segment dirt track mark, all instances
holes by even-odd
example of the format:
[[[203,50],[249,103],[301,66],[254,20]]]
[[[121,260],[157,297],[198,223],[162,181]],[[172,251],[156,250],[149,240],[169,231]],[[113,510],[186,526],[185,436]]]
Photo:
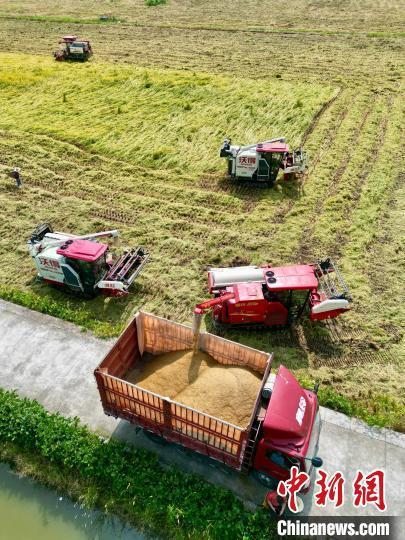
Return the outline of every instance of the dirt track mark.
[[[360,199],[363,187],[377,162],[383,145],[385,140],[390,112],[392,104],[392,98],[388,98],[388,105],[389,105],[387,113],[384,117],[380,126],[377,138],[375,140],[370,152],[371,158],[366,161],[363,172],[360,176],[352,195],[351,204],[346,207],[346,218],[348,221],[356,208]],[[342,229],[337,233],[334,245],[330,249],[331,256],[340,257],[344,248],[349,240],[347,230]]]
[[[310,176],[314,171],[319,163],[323,158],[328,151],[335,137],[347,115],[349,111],[346,107],[340,114],[337,119],[336,124],[329,129],[323,143],[322,148],[316,155],[312,161],[309,168],[307,173],[304,178],[301,184],[301,189],[304,189],[304,186]]]
[[[104,209],[97,209],[90,211],[90,215],[94,217],[126,224],[131,226],[136,220],[136,214],[130,214],[110,208]]]
[[[375,228],[380,231],[380,232],[369,247],[369,251],[368,255],[370,260],[382,260],[378,253],[384,245],[395,242],[395,240],[390,232],[383,225],[384,220],[389,218],[388,212],[393,213],[398,205],[397,191],[401,185],[404,185],[405,179],[405,173],[400,173],[394,182],[390,196],[386,203],[385,211],[382,212],[378,226]],[[381,267],[380,272],[372,272],[372,268],[371,264],[367,273],[372,291],[378,296],[387,291],[387,276]],[[399,245],[397,249],[401,249]],[[397,271],[401,271],[400,267]]]
[[[252,190],[252,186],[239,183],[225,177],[218,177],[218,175],[214,175],[210,177],[206,175],[204,177],[199,179],[196,184],[198,187],[211,193],[221,193],[238,198],[241,202],[243,211],[246,213],[253,211],[258,203],[260,202],[262,194],[262,188],[259,186],[255,186],[255,190]]]
[[[358,140],[361,135],[364,126],[368,118],[375,103],[375,101],[373,101],[372,105],[365,110],[360,123],[354,132],[347,145],[350,145],[350,149],[347,154],[343,153],[343,156],[338,167],[330,179],[328,191],[319,198],[320,206],[317,211],[318,213],[322,213],[326,200],[338,190],[340,180],[345,172],[351,161],[354,149]],[[313,235],[315,224],[315,219],[304,229],[296,256],[299,261],[315,259],[319,254],[314,250]]]
[[[307,340],[308,344],[315,355],[314,367],[323,367],[347,368],[369,364],[391,364],[395,363],[395,359],[392,353],[379,346],[373,339],[373,335],[368,335],[364,332],[358,329],[347,325],[344,320],[336,319],[332,319],[325,322],[328,332],[327,337],[320,337],[316,335],[308,335]],[[402,338],[402,334],[396,329],[387,329],[387,333],[391,335],[394,343],[399,343]]]
[[[143,196],[160,202],[162,194],[168,204],[189,204],[191,198],[196,200],[205,208],[215,208],[219,213],[233,215],[245,205],[249,207],[247,211],[252,210],[256,202],[249,199],[249,188],[242,191],[236,186],[231,185],[226,189],[215,189],[215,185],[219,183],[214,174],[211,180],[207,174],[206,180],[211,183],[207,193],[207,185],[200,190],[193,177],[185,174],[181,177],[186,183],[173,183],[172,170],[159,170],[158,174],[155,170],[131,164],[119,159],[104,156],[90,151],[61,138],[47,135],[37,134],[33,135],[26,132],[22,134],[9,133],[0,131],[0,139],[2,143],[2,147],[8,150],[13,148],[3,142],[3,136],[6,141],[10,137],[25,142],[27,138],[35,137],[42,143],[46,141],[50,144],[56,143],[79,154],[73,157],[82,161],[69,161],[60,159],[60,154],[52,147],[46,149],[46,157],[50,151],[55,157],[54,162],[57,175],[61,173],[62,162],[66,167],[67,172],[77,169],[78,175],[83,173],[83,168],[86,172],[89,166],[92,170],[97,169],[99,175],[103,175],[103,179],[98,178],[98,185],[106,187],[106,193],[111,191],[110,173],[112,168],[118,183],[121,175],[133,175],[135,179],[141,180],[126,188],[125,193],[130,193],[135,196]],[[55,178],[53,169],[44,169],[40,171],[40,176],[46,176],[52,170],[52,182],[64,183],[68,185],[70,181],[64,181],[63,177]],[[46,187],[46,180],[33,176],[29,178],[31,184]],[[29,160],[25,161],[20,158],[21,165],[25,166],[28,170],[33,167]],[[224,197],[219,196],[215,193],[223,193],[228,196],[224,205]],[[45,149],[41,145],[36,151],[43,154]],[[164,181],[169,176],[171,185]],[[41,167],[36,162],[36,168]],[[256,197],[260,201],[260,194]]]
[[[330,100],[326,102],[314,116],[310,124],[304,133],[301,140],[301,146],[304,146],[309,136],[310,136],[317,126],[321,117],[332,105],[340,96],[342,92],[342,88],[340,87],[337,92]]]
[[[105,194],[97,195],[91,191],[84,189],[77,191],[73,191],[69,189],[65,191],[58,191],[65,196],[74,197],[81,200],[86,200],[91,203],[98,202],[102,204],[103,208],[90,210],[89,214],[97,218],[105,219],[111,221],[122,223],[130,227],[134,226],[139,218],[139,214],[131,210],[122,208],[112,207],[105,208],[106,201],[112,204],[114,201],[114,194],[110,194],[109,198]],[[49,193],[55,194],[54,184],[50,184],[46,182],[35,180],[33,186]],[[178,220],[167,218],[167,221],[172,222],[179,232],[182,230]],[[198,227],[206,230],[207,235],[212,229],[210,226],[199,222]],[[192,226],[187,219],[180,219],[191,232]],[[201,235],[201,231],[196,231],[195,236]],[[214,229],[218,232],[220,229],[217,227]],[[26,188],[30,189],[30,184]]]

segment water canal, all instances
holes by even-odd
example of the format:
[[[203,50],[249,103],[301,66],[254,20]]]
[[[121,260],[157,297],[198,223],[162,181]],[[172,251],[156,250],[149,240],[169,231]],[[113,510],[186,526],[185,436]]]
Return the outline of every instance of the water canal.
[[[116,518],[105,515],[98,511],[85,509],[74,503],[57,492],[44,487],[27,478],[21,478],[10,470],[8,466],[0,463],[0,540],[145,540],[144,536]]]

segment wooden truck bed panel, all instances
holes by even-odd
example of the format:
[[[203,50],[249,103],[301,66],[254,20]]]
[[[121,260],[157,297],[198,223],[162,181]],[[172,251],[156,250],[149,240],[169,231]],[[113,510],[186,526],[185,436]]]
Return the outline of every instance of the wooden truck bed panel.
[[[122,418],[164,437],[168,440],[223,462],[232,467],[240,469],[245,446],[256,411],[252,409],[252,419],[246,428],[238,427],[144,389],[123,379],[128,370],[134,367],[144,352],[155,354],[177,350],[186,350],[192,348],[193,337],[191,328],[174,322],[141,312],[133,320],[95,371],[95,375],[103,407],[106,414]],[[234,343],[212,335],[203,333],[200,337],[200,347],[221,363],[245,365],[262,373],[269,370],[270,358],[268,354]]]
[[[130,367],[134,365],[141,355],[138,346],[137,327],[134,319],[123,332],[113,347],[108,353],[97,369],[101,370],[105,373],[111,374],[118,378],[123,377]]]

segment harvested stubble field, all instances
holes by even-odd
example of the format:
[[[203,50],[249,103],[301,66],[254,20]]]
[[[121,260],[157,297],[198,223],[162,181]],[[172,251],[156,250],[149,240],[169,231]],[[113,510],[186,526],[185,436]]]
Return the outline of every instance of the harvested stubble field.
[[[147,9],[142,1],[96,2],[74,0],[66,5],[34,0],[8,2],[0,7],[0,79],[0,205],[2,213],[0,244],[0,283],[2,295],[80,323],[104,335],[115,332],[139,308],[179,321],[190,321],[193,305],[205,297],[205,270],[208,265],[231,265],[238,261],[283,263],[312,262],[316,256],[331,255],[339,264],[354,296],[353,311],[333,323],[314,325],[304,322],[298,329],[273,332],[227,332],[228,337],[276,354],[276,361],[287,365],[304,380],[317,379],[357,404],[356,413],[369,420],[402,429],[405,380],[401,326],[404,320],[401,275],[404,269],[403,232],[404,189],[401,150],[401,82],[403,50],[399,4],[341,3],[337,11],[328,3],[297,0],[280,9],[274,1],[258,3],[234,1],[216,6],[211,2],[170,2],[166,5]],[[39,284],[24,244],[34,226],[42,220],[50,220],[57,229],[85,232],[114,227],[122,232],[122,245],[142,244],[150,248],[152,259],[127,299],[78,301]],[[294,145],[304,142],[310,158],[309,173],[301,185],[281,182],[274,190],[254,189],[225,180],[225,164],[217,155],[224,135],[242,143],[282,134]],[[59,35],[72,32],[91,38],[96,54],[88,65],[55,64],[50,56]],[[17,163],[22,169],[25,188],[18,193],[5,173]],[[114,18],[102,25],[97,18],[105,12]]]

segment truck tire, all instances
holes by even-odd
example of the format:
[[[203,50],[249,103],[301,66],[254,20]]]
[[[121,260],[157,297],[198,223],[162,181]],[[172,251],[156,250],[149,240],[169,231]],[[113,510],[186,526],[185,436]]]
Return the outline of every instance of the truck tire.
[[[269,476],[264,473],[258,471],[254,471],[254,477],[263,485],[267,488],[271,489],[275,489],[278,485],[278,481],[274,478]]]
[[[153,442],[160,445],[166,445],[167,443],[167,441],[162,437],[149,430],[145,429],[143,429],[143,432],[146,437]]]

